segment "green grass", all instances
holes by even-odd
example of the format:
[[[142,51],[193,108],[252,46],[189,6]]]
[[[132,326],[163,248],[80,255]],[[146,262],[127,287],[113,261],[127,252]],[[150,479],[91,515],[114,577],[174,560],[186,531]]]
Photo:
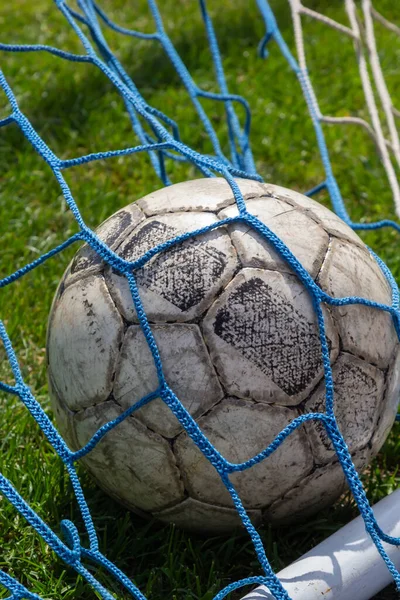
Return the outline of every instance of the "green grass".
[[[212,13],[224,59],[230,92],[245,95],[253,110],[252,143],[258,169],[266,181],[305,191],[324,179],[315,139],[298,83],[275,46],[265,63],[257,57],[256,47],[264,28],[254,5],[246,0],[221,0],[213,5]],[[260,571],[248,538],[201,539],[155,523],[145,523],[110,500],[82,473],[82,477],[103,549],[153,600],[165,598],[210,600],[221,587],[234,580]],[[108,81],[92,66],[67,63],[43,53],[16,55],[1,53],[2,69],[16,93],[22,109],[57,155],[67,159],[84,153],[129,146],[136,143],[121,101]],[[0,130],[0,229],[1,237],[0,274],[1,278],[46,252],[78,230],[49,169],[33,151],[15,125]],[[79,514],[62,464],[17,399],[1,394],[0,470],[57,533],[61,519],[70,518],[79,525]],[[45,364],[46,321],[57,284],[76,248],[71,248],[1,292],[1,314],[18,355],[25,378],[45,409],[49,411]],[[60,561],[6,501],[0,498],[0,566],[44,598],[83,599],[94,597],[86,584]],[[370,138],[358,128],[326,127],[335,173],[353,220],[394,217],[390,189]],[[164,111],[180,124],[183,141],[206,153],[211,149],[171,65],[154,42],[133,41],[110,32],[107,38],[149,103]],[[161,186],[145,156],[114,159],[72,169],[66,176],[87,223],[93,227],[124,205]],[[338,116],[347,114],[367,116],[351,41],[318,23],[306,21],[308,63],[323,112]],[[17,0],[0,6],[1,43],[49,43],[77,52],[80,46],[52,2],[45,0]],[[170,35],[197,83],[209,91],[216,89],[196,0],[169,0],[162,0],[162,9]],[[295,528],[274,530],[266,526],[261,533],[274,568],[280,569],[357,514],[350,498],[345,498],[334,508]],[[377,501],[398,486],[399,430],[397,426],[364,479],[370,500]],[[390,91],[396,99],[400,96],[400,47],[395,36],[377,27],[381,56]],[[151,32],[152,27],[145,0],[129,4],[121,0],[108,0],[101,3],[120,24]],[[367,234],[364,238],[387,263],[399,281],[400,273],[396,234],[390,230]],[[306,4],[346,23],[341,1],[312,0]],[[293,46],[291,23],[287,3],[273,2],[284,37]],[[227,137],[221,108],[206,100],[204,104],[226,148]],[[376,0],[376,8],[395,21],[397,12],[391,0]],[[191,168],[171,166],[174,182],[195,176]],[[13,381],[0,348],[0,379]],[[7,104],[0,95],[0,118],[8,114]],[[104,583],[119,592],[104,573],[97,574]],[[329,205],[326,195],[319,198]]]

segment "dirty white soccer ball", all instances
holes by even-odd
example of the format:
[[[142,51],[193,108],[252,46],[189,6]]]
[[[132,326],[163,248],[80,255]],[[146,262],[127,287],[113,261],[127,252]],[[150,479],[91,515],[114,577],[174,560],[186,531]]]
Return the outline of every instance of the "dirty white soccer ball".
[[[137,274],[140,293],[163,361],[167,381],[208,438],[229,462],[243,462],[263,450],[288,423],[301,414],[324,410],[325,397],[319,335],[310,297],[290,268],[260,236],[242,224],[217,229],[156,256]],[[73,450],[84,446],[98,429],[157,387],[156,371],[137,318],[126,280],[110,270],[86,244],[81,248],[67,270],[57,292],[50,315],[47,350],[52,401],[59,427]],[[102,488],[131,509],[190,529],[217,533],[229,531],[240,522],[229,495],[216,472],[160,399],[156,399],[109,432],[83,462]],[[357,467],[361,469],[381,447],[395,418],[400,386],[399,343],[389,314],[363,305],[334,308],[323,306],[335,384],[335,409],[338,422]],[[391,291],[385,277],[359,237],[329,210],[300,194],[272,185],[237,179],[249,209],[285,242],[322,289],[336,297],[357,295],[382,303],[391,303]],[[278,450],[259,465],[230,477],[253,521],[281,521],[305,516],[333,502],[345,490],[345,478],[324,428],[314,421],[293,432]],[[224,179],[194,180],[162,189],[117,212],[98,229],[99,236],[121,256],[131,261],[161,242],[238,214],[232,192]]]

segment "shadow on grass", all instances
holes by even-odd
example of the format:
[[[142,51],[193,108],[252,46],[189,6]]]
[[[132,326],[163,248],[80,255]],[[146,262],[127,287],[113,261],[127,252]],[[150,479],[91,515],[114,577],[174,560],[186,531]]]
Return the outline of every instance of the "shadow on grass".
[[[90,139],[95,119],[90,117],[100,110],[107,110],[107,106],[117,103],[117,113],[122,117],[125,111],[123,102],[111,82],[94,65],[68,63],[47,54],[37,53],[38,60],[26,55],[17,55],[14,59],[27,67],[27,79],[37,72],[43,72],[41,83],[33,87],[27,103],[22,98],[21,107],[39,133],[46,141],[51,140],[58,147],[53,150],[67,146],[73,135],[85,140]],[[125,38],[121,53],[117,42],[123,37],[104,28],[105,36],[111,40],[110,45],[120,58],[132,80],[150,103],[153,94],[168,89],[183,89],[182,81],[159,43],[152,41],[139,41],[132,38]],[[231,64],[240,63],[244,51],[257,53],[257,45],[264,33],[264,25],[255,4],[250,11],[246,2],[237,7],[218,12],[213,19],[222,55]],[[176,49],[196,82],[196,75],[215,81],[212,63],[202,21],[197,15],[190,27],[174,28],[171,38]],[[2,129],[1,143],[4,147],[21,148],[21,138],[9,127]],[[280,3],[275,3],[278,22],[284,34],[287,28],[291,32],[290,12]],[[199,59],[199,53],[204,54],[204,59]],[[236,40],[235,46],[231,40]]]

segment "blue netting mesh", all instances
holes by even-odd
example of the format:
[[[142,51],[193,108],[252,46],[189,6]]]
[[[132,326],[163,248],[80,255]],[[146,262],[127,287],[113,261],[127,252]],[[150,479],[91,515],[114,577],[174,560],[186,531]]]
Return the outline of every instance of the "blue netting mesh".
[[[93,0],[79,0],[80,13],[72,10],[64,0],[54,1],[81,42],[84,52],[80,55],[43,45],[0,45],[0,49],[12,52],[49,52],[62,59],[92,64],[108,78],[122,97],[140,145],[122,150],[100,152],[67,160],[58,158],[35,130],[27,118],[20,110],[15,95],[0,71],[0,83],[9,101],[11,114],[0,121],[1,128],[16,123],[36,151],[51,168],[69,208],[73,213],[80,231],[51,251],[0,281],[0,287],[7,286],[75,242],[85,241],[116,271],[127,278],[141,327],[153,356],[158,376],[158,388],[131,407],[119,417],[100,428],[86,446],[75,452],[71,451],[41,407],[25,382],[15,353],[4,324],[0,321],[0,335],[15,378],[15,384],[0,383],[2,390],[19,398],[30,412],[64,464],[69,474],[89,540],[89,547],[82,546],[77,527],[69,520],[62,521],[63,540],[34,512],[5,477],[0,474],[0,491],[65,563],[74,569],[106,600],[114,597],[93,575],[85,565],[92,563],[103,565],[132,597],[144,600],[144,596],[131,580],[99,551],[98,537],[75,468],[76,462],[92,450],[103,437],[123,420],[156,397],[161,397],[220,475],[251,538],[260,564],[261,575],[232,583],[214,597],[219,600],[236,588],[257,583],[266,585],[277,600],[290,598],[270,566],[261,538],[252,523],[230,479],[232,473],[243,471],[268,458],[292,432],[308,420],[319,420],[327,431],[370,535],[398,586],[400,586],[400,575],[385,551],[382,543],[399,544],[400,540],[389,537],[379,528],[334,415],[334,387],[324,320],[321,303],[336,306],[363,304],[389,313],[400,338],[400,317],[398,288],[389,270],[379,258],[374,256],[392,289],[392,305],[386,306],[361,298],[333,298],[322,291],[284,243],[258,219],[246,211],[246,204],[233,177],[238,176],[261,180],[256,171],[249,143],[250,111],[247,102],[241,97],[229,93],[215,34],[204,0],[200,0],[200,8],[208,39],[220,93],[205,92],[196,85],[167,34],[155,0],[147,0],[157,28],[152,35],[130,30],[113,23]],[[246,462],[238,464],[227,461],[209,441],[166,382],[158,349],[138,292],[135,273],[157,254],[188,239],[232,222],[245,223],[269,242],[289,265],[310,294],[318,321],[326,389],[326,412],[301,415],[285,428],[267,448]],[[167,169],[170,160],[190,162],[204,176],[222,175],[231,187],[239,210],[238,216],[180,236],[155,247],[133,262],[124,260],[103,243],[85,223],[63,174],[70,167],[110,157],[122,156],[145,151],[164,186],[170,184]],[[158,41],[172,63],[190,97],[213,147],[213,156],[198,153],[180,141],[178,125],[163,113],[148,105],[127,73],[107,44],[101,27],[109,27],[123,35]],[[267,0],[258,0],[258,6],[266,27],[266,34],[260,45],[261,54],[265,56],[266,42],[274,40],[300,81],[313,121],[326,176],[324,181],[308,194],[313,194],[324,188],[328,190],[336,213],[354,229],[380,228],[387,225],[399,230],[399,225],[391,220],[369,224],[352,222],[347,212],[331,168],[328,152],[306,73],[299,66],[282,37]],[[230,143],[230,159],[224,155],[212,124],[200,102],[199,98],[208,98],[224,104]],[[10,591],[9,599],[39,599],[38,595],[31,592],[4,571],[0,571],[0,583]],[[240,122],[236,110],[238,104],[244,108],[246,116],[244,126]]]

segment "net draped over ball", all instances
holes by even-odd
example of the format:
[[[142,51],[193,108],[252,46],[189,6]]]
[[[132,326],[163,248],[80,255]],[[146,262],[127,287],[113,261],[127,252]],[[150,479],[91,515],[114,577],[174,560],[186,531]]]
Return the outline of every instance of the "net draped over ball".
[[[260,453],[298,415],[324,411],[325,384],[318,324],[312,300],[303,284],[275,249],[246,223],[221,226],[157,254],[135,274],[141,299],[159,350],[167,382],[216,449],[229,461],[241,463]],[[98,429],[157,388],[158,382],[153,358],[138,321],[127,280],[107,266],[87,244],[81,248],[66,271],[55,297],[50,318],[47,345],[52,402],[60,430],[74,450],[86,445]],[[112,429],[82,461],[104,491],[136,512],[150,514],[188,529],[221,533],[240,525],[240,518],[219,475],[161,399],[154,399]],[[399,346],[390,313],[357,304],[342,306],[322,305],[335,387],[335,417],[357,467],[361,470],[381,447],[395,419],[399,392]],[[273,185],[237,179],[248,210],[280,238],[317,283],[331,297],[358,296],[390,306],[391,288],[377,263],[359,237],[331,211],[298,193]],[[345,489],[345,477],[323,425],[318,421],[309,421],[292,433],[272,455],[245,471],[229,476],[253,522],[290,520],[310,514],[334,502]],[[132,262],[160,243],[239,214],[233,193],[226,180],[216,178],[185,182],[159,190],[117,212],[99,227],[96,234],[121,257]]]

